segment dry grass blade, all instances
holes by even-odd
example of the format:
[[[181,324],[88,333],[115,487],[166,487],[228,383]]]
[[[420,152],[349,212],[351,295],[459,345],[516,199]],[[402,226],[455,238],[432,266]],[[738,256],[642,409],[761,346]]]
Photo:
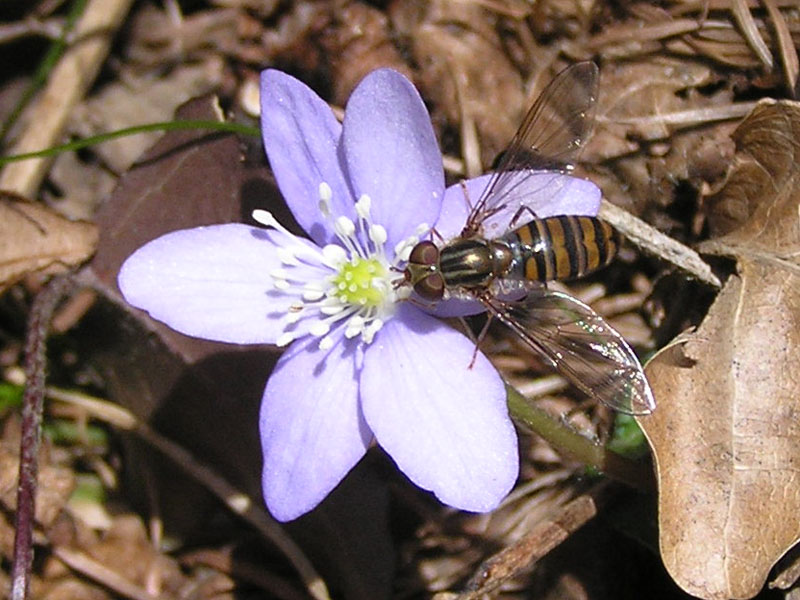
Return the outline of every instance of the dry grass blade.
[[[674,131],[686,128],[696,127],[719,121],[729,120],[742,118],[755,108],[757,102],[745,102],[718,106],[712,106],[681,111],[670,112],[642,117],[624,117],[614,118],[614,123],[629,125],[635,128],[642,138],[649,140],[663,139],[670,136]],[[664,132],[661,137],[647,134],[656,131]]]
[[[38,35],[53,39],[57,38],[62,30],[63,24],[62,19],[50,19],[46,20],[26,19],[27,20],[17,22],[0,24],[0,44],[10,43],[20,38]]]
[[[778,42],[788,92],[795,97],[798,75],[800,68],[798,61],[798,55],[786,20],[776,4],[775,0],[763,0],[774,26]]]
[[[747,0],[731,0],[731,7],[736,20],[750,46],[767,69],[771,69],[773,65],[773,58],[771,53],[767,44],[759,32],[758,27],[747,5]]]
[[[663,40],[697,31],[701,26],[695,19],[680,19],[665,22],[645,24],[640,27],[632,27],[630,23],[610,27],[593,37],[588,44],[589,48],[605,51],[608,46]]]
[[[628,239],[644,250],[663,259],[679,268],[694,277],[716,288],[722,285],[707,263],[701,259],[697,252],[666,235],[660,232],[640,219],[604,200],[600,208],[599,216],[610,223]]]

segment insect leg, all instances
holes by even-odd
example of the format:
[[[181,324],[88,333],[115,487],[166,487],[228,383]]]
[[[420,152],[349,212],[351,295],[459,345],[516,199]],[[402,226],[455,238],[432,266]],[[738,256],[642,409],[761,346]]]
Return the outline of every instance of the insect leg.
[[[537,219],[539,218],[533,209],[526,205],[522,205],[516,212],[510,222],[510,227],[514,227],[521,216],[524,212],[529,212],[533,219]]]
[[[472,358],[468,368],[472,369],[476,360],[480,344],[487,334],[490,326],[494,317],[491,313],[487,313],[487,319],[480,332],[475,340],[475,345]]]
[[[487,319],[477,336],[473,335],[471,328],[463,317],[458,317],[458,320],[461,322],[464,332],[475,344],[473,354],[470,362],[467,368],[472,369],[475,363],[480,344],[486,336],[490,326],[495,316],[491,312],[487,312]],[[479,300],[481,296],[477,296]]]
[[[468,212],[471,213],[473,209],[473,206],[469,196],[468,188],[466,184],[466,181],[462,179],[459,183],[462,189],[462,190],[466,204],[467,204]]]
[[[436,237],[439,241],[440,243],[444,244],[445,242],[444,238],[443,237],[438,231],[435,227],[431,229],[431,238]]]

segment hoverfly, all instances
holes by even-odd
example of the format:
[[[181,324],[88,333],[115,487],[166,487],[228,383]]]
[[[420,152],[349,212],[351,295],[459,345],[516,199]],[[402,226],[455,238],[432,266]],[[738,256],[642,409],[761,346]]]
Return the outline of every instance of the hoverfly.
[[[439,247],[431,241],[421,241],[411,250],[404,278],[421,298],[434,303],[447,297],[473,298],[479,301],[489,313],[517,334],[523,342],[587,395],[616,410],[630,414],[650,414],[656,404],[637,357],[624,339],[588,306],[566,294],[547,289],[546,281],[578,278],[608,264],[616,254],[619,239],[611,226],[595,217],[571,215],[536,217],[535,208],[527,206],[531,193],[554,200],[568,197],[571,186],[583,181],[567,175],[572,168],[568,161],[583,145],[591,131],[599,74],[594,62],[580,62],[560,72],[535,101],[476,202],[471,207],[461,233]],[[505,300],[507,293],[515,291],[527,294],[521,301]]]

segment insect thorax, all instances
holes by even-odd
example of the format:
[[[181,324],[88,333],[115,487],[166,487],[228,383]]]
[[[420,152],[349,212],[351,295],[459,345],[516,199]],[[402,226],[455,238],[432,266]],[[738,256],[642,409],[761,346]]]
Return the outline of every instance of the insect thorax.
[[[509,267],[512,257],[510,250],[505,242],[489,240],[477,237],[455,239],[440,250],[440,270],[448,288],[460,287],[465,288],[479,288],[489,286],[495,279],[504,277]]]

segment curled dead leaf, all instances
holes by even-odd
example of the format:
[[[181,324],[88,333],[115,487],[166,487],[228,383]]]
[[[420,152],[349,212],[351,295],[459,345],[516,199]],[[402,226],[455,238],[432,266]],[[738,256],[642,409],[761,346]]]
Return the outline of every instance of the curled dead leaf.
[[[696,332],[686,335],[681,348],[688,361],[676,361],[667,354],[656,357],[645,369],[659,407],[653,415],[638,419],[655,454],[659,490],[660,553],[672,577],[685,591],[705,599],[750,598],[759,592],[776,560],[800,539],[800,487],[796,476],[800,461],[800,352],[800,172],[797,167],[800,135],[800,103],[770,101],[759,105],[736,130],[737,157],[724,188],[710,201],[712,222],[724,235],[705,244],[703,250],[737,258],[738,274],[730,277]]]
[[[6,192],[0,192],[0,292],[31,273],[53,274],[63,272],[73,266],[80,264],[93,254],[97,245],[98,235],[96,227],[89,223],[71,221],[45,206]]]

